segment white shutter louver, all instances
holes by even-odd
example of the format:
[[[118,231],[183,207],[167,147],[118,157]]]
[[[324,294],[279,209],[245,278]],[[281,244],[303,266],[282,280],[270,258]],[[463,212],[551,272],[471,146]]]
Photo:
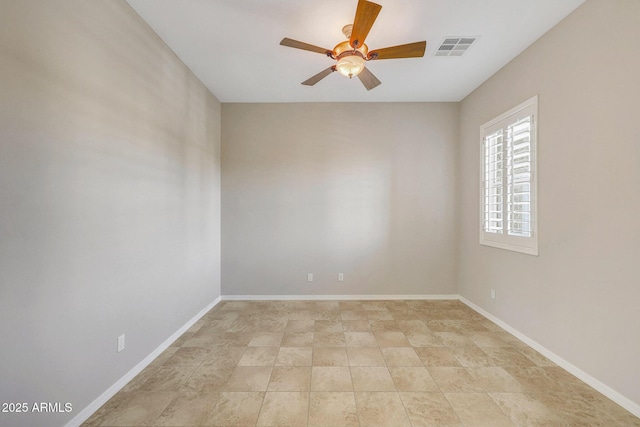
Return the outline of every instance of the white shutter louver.
[[[500,130],[486,137],[484,141],[484,202],[484,231],[498,234],[503,232],[503,215],[504,211],[503,190],[503,171],[504,167],[503,162],[504,157],[503,130]]]
[[[507,169],[508,181],[507,191],[508,197],[508,234],[526,237],[531,237],[531,179],[532,175],[531,160],[531,146],[530,141],[532,117],[528,116],[508,126],[508,165]]]

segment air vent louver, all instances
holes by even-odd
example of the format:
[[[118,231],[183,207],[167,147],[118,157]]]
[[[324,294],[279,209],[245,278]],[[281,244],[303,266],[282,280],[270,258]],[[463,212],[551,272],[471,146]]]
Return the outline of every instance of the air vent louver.
[[[446,37],[436,51],[434,56],[461,56],[468,51],[472,44],[476,41],[478,37]]]

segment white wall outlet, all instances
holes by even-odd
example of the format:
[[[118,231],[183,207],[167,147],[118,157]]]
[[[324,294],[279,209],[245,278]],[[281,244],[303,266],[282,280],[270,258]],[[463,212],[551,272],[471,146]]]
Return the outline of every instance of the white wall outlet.
[[[125,335],[123,334],[117,338],[117,352],[121,352],[125,347]]]
[[[496,291],[493,289],[491,289],[490,294],[490,298],[493,300],[497,299],[496,298]]]
[[[307,276],[307,280],[308,282],[312,282],[313,280],[313,273],[308,273]]]
[[[342,273],[338,273],[338,281],[342,282],[343,280],[344,282],[344,274]]]

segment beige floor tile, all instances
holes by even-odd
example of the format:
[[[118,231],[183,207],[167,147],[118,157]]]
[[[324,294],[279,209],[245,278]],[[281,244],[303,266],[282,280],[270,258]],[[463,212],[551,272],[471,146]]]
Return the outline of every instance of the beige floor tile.
[[[440,390],[438,386],[433,379],[425,367],[390,367],[389,369],[391,376],[398,391],[417,392],[434,392]]]
[[[355,395],[360,426],[379,426],[390,427],[411,426],[410,422],[400,398],[397,392],[356,392]]]
[[[434,427],[448,426],[450,427],[462,425],[458,417],[446,398],[442,393],[434,392],[400,392],[399,394],[406,410],[408,416],[413,426]]]
[[[312,347],[314,342],[314,332],[285,332],[281,345],[289,347]]]
[[[186,336],[180,347],[190,347],[207,348],[216,346],[224,337],[225,333],[220,331],[216,332],[208,332],[203,329],[195,333],[191,334],[188,338]]]
[[[339,307],[341,311],[358,310],[362,310],[362,306],[363,302],[362,301],[354,300],[345,300],[337,302],[339,303]]]
[[[537,366],[534,362],[523,354],[518,349],[511,347],[486,347],[482,350],[488,355],[489,355],[495,366]]]
[[[218,309],[221,310],[228,310],[241,311],[249,306],[250,303],[246,301],[223,301],[218,305]]]
[[[535,365],[545,367],[557,366],[552,361],[548,359],[544,356],[533,349],[529,347],[518,347],[517,350],[532,361]]]
[[[273,366],[275,363],[278,355],[279,349],[278,347],[248,347],[245,351],[242,357],[238,363],[238,366]]]
[[[280,346],[275,365],[278,366],[312,366],[313,347],[281,347]]]
[[[219,393],[197,393],[193,392],[185,393],[178,393],[157,419],[153,421],[153,426],[197,426],[207,424],[219,397]]]
[[[395,320],[402,332],[406,334],[412,332],[429,333],[433,332],[429,329],[424,321],[416,319],[414,320],[407,320],[404,319],[400,320]]]
[[[173,366],[163,367],[157,370],[155,374],[147,379],[140,387],[140,390],[149,391],[179,391],[181,388],[196,369],[196,367],[192,366],[178,365],[180,366]]]
[[[256,332],[284,332],[286,328],[288,319],[287,316],[282,316],[284,317],[273,319],[266,319],[262,321],[257,322],[253,331]]]
[[[430,332],[408,331],[410,332],[404,332],[406,337],[410,344],[414,347],[443,347],[444,345],[438,337],[434,333]]]
[[[315,319],[307,319],[305,320],[289,320],[285,329],[285,333],[296,332],[314,332],[315,324]]]
[[[314,347],[346,347],[344,332],[314,332]]]
[[[256,426],[271,426],[275,427],[284,426],[307,426],[309,402],[309,393],[303,392],[267,392],[264,398]]]
[[[354,392],[310,392],[308,427],[326,427],[330,426],[349,427],[358,427],[359,424]]]
[[[193,337],[195,331],[187,331],[177,339],[173,342],[169,348],[179,348],[184,346],[187,340],[188,340]]]
[[[579,393],[592,409],[602,413],[605,413],[622,426],[635,427],[640,427],[640,418],[635,416],[608,398],[594,390],[590,393]]]
[[[386,301],[368,300],[364,300],[366,301],[362,301],[362,309],[370,311],[387,311]]]
[[[222,390],[227,391],[247,392],[252,391],[258,392],[261,391],[266,391],[270,379],[272,367],[237,366],[225,385],[222,386]]]
[[[434,335],[439,338],[442,343],[447,347],[458,347],[477,346],[469,337],[462,333],[456,332],[434,332]]]
[[[386,347],[380,349],[388,366],[424,366],[422,362],[412,347]]]
[[[142,384],[144,384],[157,373],[162,366],[155,365],[153,366],[150,365],[145,368],[133,379],[122,388],[120,392],[128,392],[141,391]]]
[[[273,369],[267,391],[310,391],[311,375],[311,367],[285,366],[279,367],[277,366]]]
[[[244,426],[255,425],[264,399],[265,393],[261,392],[221,392],[212,413],[209,424],[215,426]]]
[[[466,369],[475,380],[477,384],[486,392],[525,392],[525,387],[505,370],[503,367],[475,367]]]
[[[475,346],[473,347],[468,347],[450,348],[450,352],[454,355],[461,365],[465,367],[493,366],[495,363],[488,354],[483,351],[480,347]]]
[[[414,350],[425,366],[456,367],[461,365],[448,348],[432,347],[426,348],[414,348]]]
[[[346,348],[338,347],[314,347],[312,359],[313,366],[349,366],[349,361]]]
[[[434,380],[443,392],[475,393],[484,391],[476,379],[468,372],[466,368],[446,367],[429,367],[428,370]]]
[[[421,314],[414,310],[396,310],[394,309],[390,311],[394,320],[398,321],[403,320],[423,320]]]
[[[490,397],[485,393],[445,393],[445,396],[464,425],[466,427],[516,427]]]
[[[317,311],[332,311],[339,312],[340,308],[339,301],[315,301],[314,304],[314,309]]]
[[[524,391],[533,392],[554,392],[566,390],[565,388],[559,380],[548,371],[549,368],[541,367],[530,367],[508,366],[503,368],[507,372],[521,384]]]
[[[164,366],[174,366],[178,365],[197,366],[201,364],[207,357],[210,351],[209,349],[194,347],[185,347],[183,348],[174,348],[172,352],[163,352],[161,356],[167,354],[170,356],[161,364]],[[159,357],[154,362],[158,361]]]
[[[280,347],[283,337],[283,332],[260,332],[256,333],[248,344],[249,347]]]
[[[581,393],[567,392],[565,393],[532,393],[530,396],[541,402],[548,408],[562,415],[566,425],[602,426],[612,426],[617,422],[604,410],[600,404],[600,397],[596,396],[596,392],[590,393]]]
[[[348,367],[318,366],[312,367],[311,388],[312,391],[353,391],[350,369]]]
[[[409,347],[410,345],[403,332],[398,331],[374,331],[377,342],[380,347]]]
[[[153,422],[171,402],[175,397],[175,392],[138,392],[130,394],[127,400],[122,403],[118,406],[117,410],[105,415],[102,421],[101,425],[106,426],[123,426],[146,425],[153,425]]]
[[[468,338],[475,343],[478,347],[508,347],[512,345],[503,339],[504,335],[498,332],[480,331],[475,332],[471,332],[467,334]]]
[[[341,319],[340,315],[340,311],[316,311],[315,321],[316,320],[325,320],[340,321]]]
[[[489,393],[489,395],[508,418],[518,426],[561,426],[566,424],[567,420],[562,413],[556,412],[538,400],[532,397],[532,395],[523,393]]]
[[[359,366],[364,367],[386,366],[386,362],[379,348],[377,347],[348,347],[347,350],[349,365],[353,367]]]
[[[225,385],[233,373],[235,368],[227,367],[222,367],[214,365],[202,365],[195,369],[192,374],[181,387],[180,391],[207,392],[216,392],[222,390]]]
[[[248,332],[227,332],[222,336],[217,337],[215,343],[214,341],[214,346],[231,347],[246,347],[251,340],[253,336],[256,331],[251,330]]]
[[[548,367],[544,368],[549,377],[553,379],[556,383],[557,388],[563,391],[574,393],[581,393],[579,392],[589,393],[593,392],[593,389],[567,371],[557,366],[555,367]]]
[[[315,327],[314,332],[330,332],[343,333],[343,326],[341,321],[337,320],[315,320]]]
[[[353,387],[354,391],[396,391],[395,385],[387,367],[351,367],[351,375],[353,383]]]
[[[376,310],[378,311],[367,311],[367,319],[370,320],[394,320],[393,316],[390,312],[386,311]]]
[[[168,360],[172,358],[176,351],[180,350],[181,345],[175,345],[171,344],[171,346],[164,351],[149,364],[149,366],[161,366],[165,364]],[[185,337],[184,341],[188,340]],[[186,333],[182,335],[183,337]]]
[[[368,320],[343,320],[342,323],[344,332],[370,332],[371,328]]]
[[[372,332],[401,332],[400,327],[395,320],[370,320],[369,322]]]
[[[209,355],[205,358],[200,366],[232,367],[236,366],[242,357],[247,347],[216,347],[211,349]]]
[[[295,310],[291,312],[290,311],[288,319],[292,320],[315,320],[315,311],[311,310]]]
[[[342,321],[349,320],[368,320],[366,311],[362,310],[342,310],[341,313],[341,319]]]
[[[374,347],[378,346],[375,336],[370,332],[344,332],[345,339],[347,347]]]
[[[430,320],[426,321],[428,328],[434,332],[455,332],[460,333],[464,332],[457,321],[443,318],[442,319]],[[438,317],[434,311],[429,314],[433,317]]]

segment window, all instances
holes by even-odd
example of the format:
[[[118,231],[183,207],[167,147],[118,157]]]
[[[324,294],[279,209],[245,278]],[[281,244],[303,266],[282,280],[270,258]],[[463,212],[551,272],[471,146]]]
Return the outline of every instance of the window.
[[[480,229],[480,244],[511,250],[534,255],[538,255],[537,240],[537,171],[536,167],[537,125],[537,95],[480,127],[481,146],[481,165],[480,194],[481,198]]]

